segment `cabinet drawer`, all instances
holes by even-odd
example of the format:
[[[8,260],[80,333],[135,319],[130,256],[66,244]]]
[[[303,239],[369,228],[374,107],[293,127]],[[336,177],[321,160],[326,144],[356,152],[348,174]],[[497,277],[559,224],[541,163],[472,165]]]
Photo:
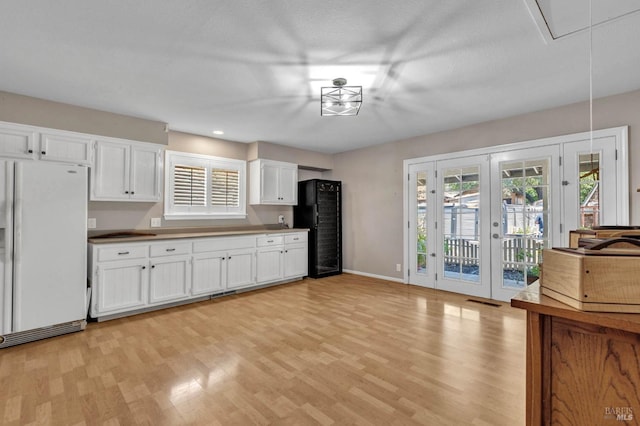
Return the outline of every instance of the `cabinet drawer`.
[[[233,238],[208,238],[196,240],[193,244],[193,249],[194,253],[210,252],[217,251],[225,251],[237,249],[250,248],[255,247],[255,239],[252,237],[237,237]]]
[[[142,245],[140,246],[124,246],[110,247],[98,248],[98,255],[97,257],[99,262],[116,260],[133,259],[146,258],[148,250],[148,245]]]
[[[191,244],[183,242],[170,242],[166,243],[152,244],[150,247],[150,257],[155,257],[175,255],[189,254],[190,252]]]
[[[270,236],[258,237],[257,240],[257,246],[260,247],[265,247],[278,245],[282,245],[284,241],[284,239],[282,235],[272,235]]]
[[[288,244],[293,244],[307,242],[308,240],[308,233],[304,232],[305,233],[296,233],[286,234],[285,237],[285,243]]]

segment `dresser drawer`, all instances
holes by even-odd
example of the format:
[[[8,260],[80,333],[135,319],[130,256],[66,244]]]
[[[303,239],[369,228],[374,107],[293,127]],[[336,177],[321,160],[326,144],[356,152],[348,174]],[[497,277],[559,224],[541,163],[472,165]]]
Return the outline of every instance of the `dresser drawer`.
[[[193,248],[194,253],[198,253],[220,251],[225,251],[238,249],[251,248],[255,247],[255,239],[252,237],[217,237],[215,238],[205,238],[194,241]]]
[[[189,254],[191,251],[191,243],[183,242],[179,242],[168,242],[155,244],[155,243],[150,246],[150,257],[155,257],[177,255]]]
[[[138,245],[134,246],[101,247],[99,247],[97,258],[99,262],[107,261],[120,260],[132,259],[147,258],[149,245]]]
[[[285,243],[288,244],[293,244],[307,242],[308,240],[308,234],[309,233],[306,232],[302,233],[297,233],[285,234]]]
[[[274,236],[273,235],[269,236],[257,237],[257,246],[260,247],[265,247],[272,246],[281,245],[284,243],[284,239],[282,235],[278,235]]]

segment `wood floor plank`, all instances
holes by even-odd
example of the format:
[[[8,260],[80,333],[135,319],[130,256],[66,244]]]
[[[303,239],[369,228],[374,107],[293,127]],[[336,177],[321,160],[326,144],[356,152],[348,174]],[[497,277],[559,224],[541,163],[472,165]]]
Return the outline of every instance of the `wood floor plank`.
[[[55,425],[324,425],[475,425],[510,426],[524,424],[525,313],[500,302],[498,307],[469,302],[465,296],[348,274],[316,280],[308,279],[298,282],[100,323],[90,323],[85,331],[0,350],[0,423],[8,425],[46,424]]]

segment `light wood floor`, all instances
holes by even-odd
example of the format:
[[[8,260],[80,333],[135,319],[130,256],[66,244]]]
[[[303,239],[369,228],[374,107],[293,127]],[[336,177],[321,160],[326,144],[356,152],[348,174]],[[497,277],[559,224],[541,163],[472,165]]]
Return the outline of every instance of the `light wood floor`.
[[[329,278],[304,281],[102,323],[90,323],[86,331],[0,350],[0,424],[113,425],[149,424],[258,425],[352,425],[524,425],[525,373],[525,313],[506,304],[497,307],[471,302],[464,296],[347,274]]]

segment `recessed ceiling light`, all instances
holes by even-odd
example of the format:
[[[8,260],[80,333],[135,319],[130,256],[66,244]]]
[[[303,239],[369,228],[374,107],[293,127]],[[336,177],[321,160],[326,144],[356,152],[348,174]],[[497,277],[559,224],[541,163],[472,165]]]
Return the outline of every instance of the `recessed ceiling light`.
[[[219,130],[215,130],[214,129],[213,134],[219,135],[223,135],[224,133],[224,131]]]

